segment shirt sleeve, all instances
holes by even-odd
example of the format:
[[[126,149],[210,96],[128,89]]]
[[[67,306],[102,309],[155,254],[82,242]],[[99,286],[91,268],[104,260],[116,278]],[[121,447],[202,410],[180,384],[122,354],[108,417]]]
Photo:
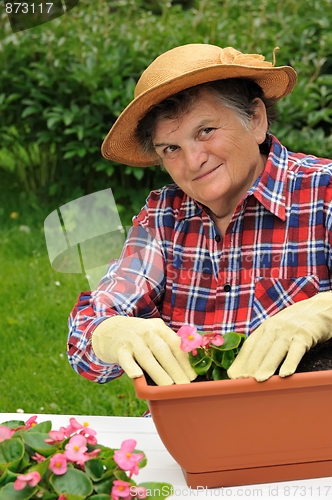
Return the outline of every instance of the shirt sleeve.
[[[102,279],[97,290],[81,293],[69,317],[68,358],[71,365],[76,372],[88,379],[100,383],[104,383],[120,376],[124,372],[118,364],[109,364],[102,361],[94,354],[91,344],[92,333],[98,324],[105,319],[117,314],[137,317],[150,318],[160,317],[160,310],[164,293],[165,274],[164,269],[164,259],[161,248],[156,237],[140,225],[136,218],[129,233],[121,255],[119,259],[111,261],[106,274]]]

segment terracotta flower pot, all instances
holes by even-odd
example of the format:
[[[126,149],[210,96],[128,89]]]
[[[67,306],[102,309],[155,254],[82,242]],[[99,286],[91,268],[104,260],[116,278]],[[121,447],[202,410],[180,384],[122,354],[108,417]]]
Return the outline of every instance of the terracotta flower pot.
[[[268,382],[259,383],[252,379],[201,382],[163,387],[147,385],[144,377],[134,380],[137,397],[147,400],[157,430],[166,448],[182,468],[188,486],[195,488],[231,486],[328,476],[332,476],[332,434],[329,423],[332,412],[332,370],[296,374],[284,379],[274,375]]]

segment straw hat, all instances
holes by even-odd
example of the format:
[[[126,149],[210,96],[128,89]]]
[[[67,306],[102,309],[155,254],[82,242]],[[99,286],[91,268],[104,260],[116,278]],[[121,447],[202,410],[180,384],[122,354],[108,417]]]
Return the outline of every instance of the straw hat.
[[[190,87],[207,82],[221,79],[242,77],[252,79],[260,85],[266,97],[277,100],[291,92],[296,82],[296,73],[294,69],[288,66],[275,67],[272,63],[265,61],[263,55],[253,54],[244,54],[231,47],[223,49],[214,45],[204,44],[186,44],[172,49],[162,54],[154,60],[142,74],[136,86],[133,100],[120,115],[104,140],[101,150],[103,156],[107,159],[133,166],[151,166],[159,163],[158,156],[144,155],[135,135],[137,125],[153,105],[178,92]]]

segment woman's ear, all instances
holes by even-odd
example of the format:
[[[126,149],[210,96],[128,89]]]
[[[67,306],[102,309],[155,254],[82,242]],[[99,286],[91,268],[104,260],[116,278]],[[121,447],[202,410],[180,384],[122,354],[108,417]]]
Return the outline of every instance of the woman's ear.
[[[258,98],[254,101],[257,103],[256,106],[255,111],[252,117],[252,128],[258,145],[263,143],[266,137],[266,134],[268,130],[268,122],[266,109],[265,105],[261,99]]]

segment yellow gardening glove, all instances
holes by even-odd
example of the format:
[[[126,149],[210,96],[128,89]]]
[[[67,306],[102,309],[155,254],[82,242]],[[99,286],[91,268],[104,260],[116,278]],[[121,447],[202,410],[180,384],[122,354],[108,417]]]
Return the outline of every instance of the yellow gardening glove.
[[[326,341],[332,337],[332,292],[324,292],[316,295],[311,298],[301,301],[290,306],[264,321],[248,338],[244,343],[237,357],[227,372],[231,379],[253,377],[260,382],[266,380],[274,374],[280,363],[284,360],[279,372],[280,377],[285,377],[294,373],[305,352],[318,343]]]
[[[92,347],[97,357],[107,363],[118,363],[130,378],[136,378],[143,375],[142,368],[152,378],[157,385],[167,385],[188,383],[197,376],[190,364],[188,354],[180,350],[180,338],[160,318],[147,319],[117,315],[109,318],[101,322],[96,328],[92,335]]]

